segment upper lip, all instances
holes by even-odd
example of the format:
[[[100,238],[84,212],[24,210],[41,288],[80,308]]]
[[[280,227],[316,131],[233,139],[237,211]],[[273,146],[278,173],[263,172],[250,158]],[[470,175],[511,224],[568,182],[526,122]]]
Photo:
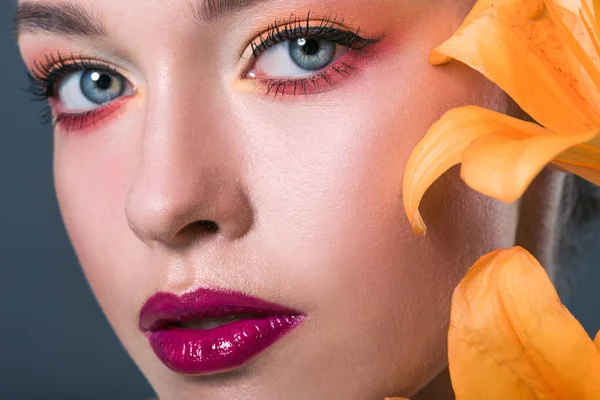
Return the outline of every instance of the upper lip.
[[[210,288],[200,288],[181,295],[165,292],[157,293],[148,299],[141,309],[139,319],[139,328],[143,331],[156,331],[174,323],[180,323],[205,318],[214,318],[238,315],[268,316],[279,315],[303,315],[299,311],[234,291]]]

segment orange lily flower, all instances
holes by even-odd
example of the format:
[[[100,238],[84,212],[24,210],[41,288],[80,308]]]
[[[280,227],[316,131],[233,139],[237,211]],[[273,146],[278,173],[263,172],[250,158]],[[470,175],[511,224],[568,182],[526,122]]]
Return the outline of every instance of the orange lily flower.
[[[406,166],[403,185],[404,206],[415,235],[426,235],[426,226],[419,213],[418,208],[424,193],[444,172],[461,162],[461,178],[474,190],[508,203],[516,201],[542,169],[551,162],[600,186],[600,68],[600,0],[479,0],[456,33],[430,54],[430,63],[437,65],[455,59],[479,71],[509,94],[541,126],[478,107],[468,106],[451,110],[432,126],[421,142],[416,146]]]
[[[509,249],[499,250],[481,257],[472,267],[456,288],[453,295],[448,336],[449,369],[456,400],[484,399],[489,400],[600,400],[600,330],[593,341],[583,328],[562,303],[545,270],[531,254],[519,246]],[[401,398],[387,398],[384,400],[408,400]]]
[[[538,124],[520,120],[489,110],[471,106],[451,110],[435,123],[413,151],[406,167],[403,185],[405,208],[414,232],[421,236],[427,231],[418,209],[424,193],[440,176],[454,165],[461,164],[461,177],[472,189],[505,202],[513,202],[520,197],[537,174],[550,162],[600,186],[600,0],[479,0],[455,34],[430,54],[430,63],[437,65],[455,59],[479,71],[509,94]],[[600,400],[600,331],[593,341],[578,322],[562,304],[544,269],[526,250],[516,247],[509,250],[500,250],[482,257],[470,270],[455,290],[452,301],[448,346],[449,365],[453,388],[458,400],[486,399],[551,400]]]
[[[579,323],[562,304],[546,272],[533,256],[520,247],[507,250],[500,250],[484,256],[473,266],[456,289],[453,296],[448,343],[450,375],[457,400],[485,399],[490,400],[510,399],[519,400],[596,400],[600,399],[600,331],[593,342]]]

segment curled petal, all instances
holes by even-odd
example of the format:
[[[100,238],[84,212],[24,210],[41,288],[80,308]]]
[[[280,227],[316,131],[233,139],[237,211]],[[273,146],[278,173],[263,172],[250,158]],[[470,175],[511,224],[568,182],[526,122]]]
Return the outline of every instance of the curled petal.
[[[580,159],[576,156],[579,152],[590,153],[583,150],[587,142],[596,136],[596,131],[573,135],[564,136],[556,135],[534,124],[510,118],[500,114],[492,115],[498,125],[490,126],[490,134],[476,140],[465,150],[462,162],[461,175],[464,181],[473,189],[485,195],[510,204],[520,198],[533,180],[545,166],[551,163],[559,154],[563,153],[563,159]],[[585,172],[600,182],[600,152],[596,152],[586,165]],[[564,164],[560,167],[573,172],[572,167]],[[585,171],[578,171],[581,176]],[[590,146],[586,146],[593,150],[597,150]]]
[[[600,353],[581,325],[562,304],[545,271],[533,256],[519,246],[509,250],[501,250],[488,254],[475,263],[453,294],[448,342],[450,375],[457,400],[471,400],[474,394],[479,398],[488,400],[513,399],[541,399],[564,400],[580,399],[595,400],[600,399]]]
[[[587,143],[571,148],[557,156],[554,163],[564,169],[585,179],[600,187],[600,139],[600,135],[594,138]]]
[[[449,58],[456,59],[479,71],[504,90],[533,118],[553,132],[568,133],[587,132],[600,125],[600,119],[596,103],[600,94],[597,87],[589,84],[589,77],[581,67],[581,60],[568,47],[569,43],[563,43],[562,36],[567,30],[573,34],[569,38],[586,30],[578,15],[571,14],[569,8],[555,7],[549,14],[541,0],[480,0],[461,28],[450,38],[431,53],[430,58],[431,63],[445,62]],[[593,49],[592,45],[584,44],[585,49]],[[577,55],[581,56],[581,48],[577,48]],[[588,64],[593,64],[591,60],[583,59]],[[556,26],[559,19],[561,28]]]
[[[489,110],[473,106],[468,106],[451,110],[432,126],[420,143],[414,149],[405,169],[403,187],[404,206],[415,235],[425,235],[426,227],[418,210],[419,205],[426,191],[439,177],[453,166],[462,162],[461,176],[470,187],[479,192],[505,202],[512,202],[518,199],[538,173],[556,157],[560,155],[560,166],[585,178],[600,183],[600,153],[595,146],[584,144],[595,137],[595,132],[564,136],[556,135],[536,124],[520,120]]]
[[[427,189],[444,173],[452,167],[460,163],[462,159],[463,152],[470,143],[479,137],[489,133],[488,129],[480,125],[488,120],[484,117],[490,111],[483,109],[469,106],[450,110],[432,126],[424,137],[413,150],[405,168],[403,183],[403,199],[405,208],[414,233],[420,236],[426,235],[426,227],[418,210],[419,205]]]

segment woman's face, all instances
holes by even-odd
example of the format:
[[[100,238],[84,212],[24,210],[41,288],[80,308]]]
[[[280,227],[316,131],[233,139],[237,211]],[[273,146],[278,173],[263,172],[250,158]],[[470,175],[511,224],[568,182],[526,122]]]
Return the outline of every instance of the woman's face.
[[[455,170],[443,177],[427,195],[421,209],[430,229],[427,238],[413,237],[401,202],[403,168],[413,147],[442,113],[458,105],[475,104],[505,112],[510,105],[503,94],[476,73],[457,63],[435,68],[427,64],[428,51],[453,33],[473,4],[468,0],[279,0],[211,1],[209,7],[201,0],[39,0],[19,3],[62,7],[23,14],[19,43],[25,63],[40,78],[49,78],[47,90],[56,118],[54,157],[55,184],[66,227],[87,278],[115,332],[162,399],[221,399],[344,398],[369,399],[414,395],[446,367],[446,338],[451,292],[469,266],[483,253],[514,244],[515,209],[474,195],[461,182]],[[238,366],[217,363],[191,374],[165,364],[165,352],[186,352],[170,335],[153,350],[151,334],[138,328],[141,308],[156,293],[184,294],[200,288],[231,290],[296,310],[302,321],[252,357],[238,356]],[[233,3],[214,13],[216,3]],[[81,11],[95,22],[87,25]]]

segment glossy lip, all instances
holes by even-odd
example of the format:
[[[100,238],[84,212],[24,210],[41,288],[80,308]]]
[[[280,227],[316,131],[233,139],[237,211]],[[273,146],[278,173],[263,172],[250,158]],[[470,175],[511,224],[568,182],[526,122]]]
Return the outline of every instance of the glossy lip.
[[[209,374],[229,370],[240,366],[275,342],[302,322],[306,316],[298,311],[236,292],[207,288],[200,288],[180,296],[170,293],[157,293],[150,298],[141,309],[139,319],[139,328],[148,338],[151,346],[158,358],[170,369],[181,374],[192,375]],[[252,316],[208,330],[192,329],[180,326],[182,323],[208,318],[228,317],[237,315],[250,315]]]

